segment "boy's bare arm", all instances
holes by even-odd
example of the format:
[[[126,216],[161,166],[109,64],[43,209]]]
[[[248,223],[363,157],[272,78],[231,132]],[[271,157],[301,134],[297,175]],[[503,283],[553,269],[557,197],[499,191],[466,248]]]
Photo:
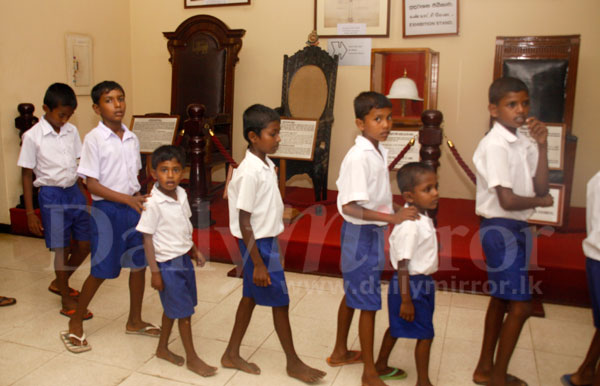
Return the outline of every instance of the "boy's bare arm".
[[[527,197],[516,195],[511,188],[508,188],[500,186],[495,187],[497,193],[500,205],[505,210],[510,211],[514,211],[530,209],[536,207],[545,207],[553,205],[553,198],[549,193],[543,196]]]
[[[390,214],[367,209],[359,205],[354,201],[341,206],[344,214],[367,221],[379,221],[394,224],[398,224],[406,220],[414,220],[418,219],[418,211],[416,207],[400,208],[397,212]]]
[[[91,177],[87,177],[87,186],[90,193],[101,197],[107,200],[120,203],[125,204],[131,207],[139,213],[143,212],[143,204],[148,196],[147,194],[143,196],[139,194],[132,196],[118,192],[112,190],[99,183],[97,179]]]
[[[26,168],[22,168],[22,173],[23,193],[24,197],[27,220],[29,231],[33,234],[37,236],[42,236],[44,231],[41,221],[35,214],[33,202],[33,173],[32,169]]]
[[[544,123],[541,122],[535,118],[530,117],[527,121],[529,128],[530,136],[535,140],[538,145],[538,157],[537,168],[533,179],[534,189],[537,196],[546,196],[549,191],[549,178],[547,141],[548,131]]]
[[[270,276],[257,248],[253,231],[250,222],[251,213],[241,210],[239,211],[239,223],[244,243],[254,265],[253,281],[257,286],[264,287],[269,286],[271,282]]]
[[[400,293],[402,300],[400,311],[400,317],[410,322],[414,320],[415,311],[411,296],[410,287],[409,275],[408,270],[408,260],[402,260],[398,262],[398,281]]]
[[[143,237],[143,244],[144,250],[148,264],[150,268],[151,274],[151,287],[159,291],[162,291],[164,287],[160,270],[156,261],[155,255],[155,251],[151,234],[142,233]]]

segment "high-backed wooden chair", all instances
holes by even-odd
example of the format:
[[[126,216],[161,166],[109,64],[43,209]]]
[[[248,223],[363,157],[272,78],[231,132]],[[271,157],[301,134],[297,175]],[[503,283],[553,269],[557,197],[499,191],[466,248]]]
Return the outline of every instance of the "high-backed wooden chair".
[[[331,129],[334,120],[333,111],[338,63],[338,56],[331,57],[327,52],[316,46],[307,46],[290,57],[284,56],[281,109],[284,116],[296,118],[302,118],[319,119],[314,156],[313,161],[287,160],[286,180],[295,175],[307,173],[312,180],[316,201],[327,199],[327,183],[330,148]]]

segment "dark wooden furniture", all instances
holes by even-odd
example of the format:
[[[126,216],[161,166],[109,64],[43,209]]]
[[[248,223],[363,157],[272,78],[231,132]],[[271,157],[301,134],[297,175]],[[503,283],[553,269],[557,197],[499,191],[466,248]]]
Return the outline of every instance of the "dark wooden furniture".
[[[306,173],[312,179],[316,201],[326,200],[327,196],[327,186],[331,131],[334,119],[333,112],[338,62],[338,56],[331,57],[328,53],[317,46],[308,46],[289,57],[284,55],[281,108],[283,116],[295,118],[306,118],[319,120],[316,138],[316,143],[313,161],[287,160],[286,175],[286,180],[295,175]]]
[[[580,35],[570,35],[566,36],[533,36],[511,37],[497,37],[494,70],[494,79],[505,76],[510,76],[518,78],[525,82],[530,90],[531,104],[531,114],[546,123],[565,123],[565,135],[566,141],[563,151],[564,166],[562,170],[550,170],[550,182],[565,185],[565,196],[563,218],[568,219],[573,178],[575,157],[577,142],[577,137],[572,135],[572,125],[580,39]],[[563,225],[559,230],[566,230]]]
[[[20,103],[17,107],[20,115],[15,118],[15,126],[19,131],[19,137],[21,138],[24,132],[28,130],[40,120],[37,117],[33,115],[35,108],[32,103]]]
[[[203,118],[205,122],[201,133],[204,137],[205,154],[199,161],[205,170],[204,177],[200,183],[206,187],[200,190],[203,199],[208,199],[211,193],[223,185],[212,186],[212,167],[225,163],[225,159],[211,141],[208,128],[212,130],[228,152],[231,153],[232,147],[233,100],[234,92],[234,73],[245,30],[241,29],[230,29],[220,20],[210,15],[197,15],[189,18],[180,24],[174,32],[163,32],[164,36],[168,39],[168,47],[172,69],[171,114],[180,116],[183,123],[188,118],[187,109],[190,104],[203,105]],[[189,151],[190,133],[184,132],[183,146]],[[192,169],[197,169],[198,165],[192,165]],[[194,154],[191,159],[198,159]],[[192,196],[190,201],[196,199]]]

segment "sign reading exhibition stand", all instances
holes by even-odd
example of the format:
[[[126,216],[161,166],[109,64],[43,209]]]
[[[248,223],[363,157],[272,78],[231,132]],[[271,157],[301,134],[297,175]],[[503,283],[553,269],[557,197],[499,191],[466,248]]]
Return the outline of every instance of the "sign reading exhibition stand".
[[[328,41],[328,46],[327,51],[331,56],[338,55],[339,57],[339,66],[370,66],[372,38],[358,38],[348,39],[330,38]]]
[[[458,34],[458,0],[404,0],[404,10],[403,17],[404,19],[403,32],[404,37],[420,36],[427,35],[454,35]]]

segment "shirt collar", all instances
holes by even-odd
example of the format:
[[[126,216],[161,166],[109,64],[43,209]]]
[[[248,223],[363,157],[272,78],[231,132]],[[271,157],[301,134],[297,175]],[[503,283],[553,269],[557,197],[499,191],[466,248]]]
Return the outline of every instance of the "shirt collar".
[[[99,125],[98,125],[102,132],[104,139],[106,140],[109,138],[111,134],[116,136],[118,139],[118,136],[109,128],[101,121],[100,120]],[[123,142],[127,140],[128,139],[133,137],[133,135],[129,129],[122,123],[121,126],[124,131],[122,140]]]
[[[507,129],[507,128],[497,121],[495,121],[493,127],[492,126],[492,131],[510,143],[516,142],[518,138],[518,132],[517,130],[517,135],[514,134]]]
[[[382,145],[381,142],[378,142],[378,147],[376,148],[371,141],[366,138],[362,135],[358,135],[355,140],[355,144],[360,148],[364,150],[372,150],[376,151],[379,150],[383,155],[383,151],[386,150]]]
[[[57,136],[64,135],[70,131],[70,126],[66,123],[62,126],[61,126],[60,131],[61,132],[57,133],[52,126],[45,118],[45,116],[41,116],[42,128],[42,134],[45,136],[49,134],[52,134]]]
[[[159,189],[158,188],[158,182],[156,182],[152,190],[151,194],[154,200],[158,202],[158,203],[167,202],[182,202],[182,198],[183,198],[182,194],[186,194],[185,190],[179,186],[176,188],[177,200],[175,200],[171,197],[165,194]]]
[[[259,165],[263,168],[268,169],[274,169],[275,166],[268,156],[265,156],[266,164],[257,156],[250,151],[250,149],[246,149],[246,158],[253,164]]]

